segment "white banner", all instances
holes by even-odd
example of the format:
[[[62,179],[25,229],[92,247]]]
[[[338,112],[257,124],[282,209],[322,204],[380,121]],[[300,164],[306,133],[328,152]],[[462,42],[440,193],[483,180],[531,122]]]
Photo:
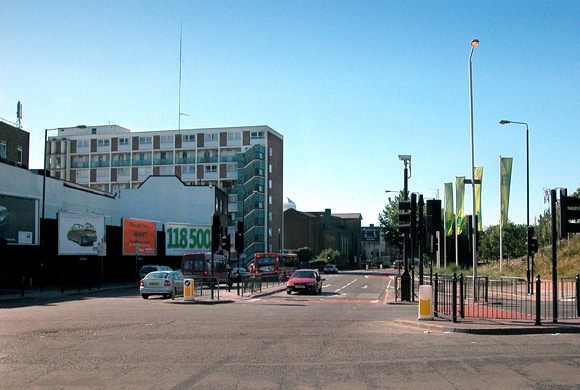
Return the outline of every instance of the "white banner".
[[[59,255],[98,255],[98,244],[105,241],[105,217],[101,215],[88,214],[65,212],[60,212],[58,215],[58,251]]]
[[[193,253],[198,252],[205,253],[211,251],[211,226],[194,225],[179,223],[164,223],[165,237],[165,244],[166,256],[182,256],[186,253]]]

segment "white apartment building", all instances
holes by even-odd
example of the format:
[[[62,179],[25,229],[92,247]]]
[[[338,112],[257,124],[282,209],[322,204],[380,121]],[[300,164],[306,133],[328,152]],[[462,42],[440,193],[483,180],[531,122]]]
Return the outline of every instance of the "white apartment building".
[[[80,126],[48,130],[49,135],[46,152],[46,167],[51,176],[93,188],[112,193],[122,189],[137,188],[151,175],[159,176],[174,175],[187,185],[216,186],[228,194],[229,212],[232,227],[235,221],[243,221],[245,233],[245,252],[249,258],[256,252],[275,252],[280,251],[279,232],[283,225],[283,136],[268,126],[257,126],[133,132],[117,125],[91,126]],[[55,137],[52,133],[59,132]]]

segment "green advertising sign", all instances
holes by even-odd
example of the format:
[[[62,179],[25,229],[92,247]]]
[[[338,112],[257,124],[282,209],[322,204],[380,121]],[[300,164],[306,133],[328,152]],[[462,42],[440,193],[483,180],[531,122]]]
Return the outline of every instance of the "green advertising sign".
[[[166,223],[165,226],[165,246],[167,256],[181,256],[186,253],[199,252],[206,252],[211,250],[211,230],[210,226],[206,226],[172,223]]]

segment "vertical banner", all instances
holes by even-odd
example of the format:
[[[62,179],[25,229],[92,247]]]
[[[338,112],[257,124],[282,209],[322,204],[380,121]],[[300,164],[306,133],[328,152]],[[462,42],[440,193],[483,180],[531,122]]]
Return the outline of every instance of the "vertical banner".
[[[460,235],[462,232],[462,227],[464,219],[464,207],[465,185],[465,177],[456,177],[456,216],[457,230],[456,235]]]
[[[477,226],[477,231],[482,231],[482,222],[481,199],[481,192],[482,184],[477,184],[476,182],[475,186],[476,204]],[[483,167],[475,167],[475,180],[482,181],[483,171]]]
[[[453,190],[453,183],[444,183],[445,193],[445,222],[446,236],[452,236],[453,234],[454,213]]]
[[[155,222],[123,218],[123,255],[156,255],[156,224]],[[136,253],[137,243],[138,245],[138,253]]]
[[[510,190],[511,182],[511,176],[512,170],[513,158],[507,157],[500,157],[500,168],[501,176],[500,178],[501,182],[500,186],[501,202],[501,213],[500,222],[502,228],[507,224],[508,219],[509,201]]]

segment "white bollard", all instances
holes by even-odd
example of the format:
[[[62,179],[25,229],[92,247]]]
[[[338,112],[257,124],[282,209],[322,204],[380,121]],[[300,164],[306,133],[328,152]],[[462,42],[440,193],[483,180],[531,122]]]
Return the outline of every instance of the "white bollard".
[[[184,301],[194,301],[194,280],[192,279],[184,279]]]
[[[419,288],[419,307],[418,320],[433,320],[434,316],[433,303],[433,290],[431,285],[421,285]]]

